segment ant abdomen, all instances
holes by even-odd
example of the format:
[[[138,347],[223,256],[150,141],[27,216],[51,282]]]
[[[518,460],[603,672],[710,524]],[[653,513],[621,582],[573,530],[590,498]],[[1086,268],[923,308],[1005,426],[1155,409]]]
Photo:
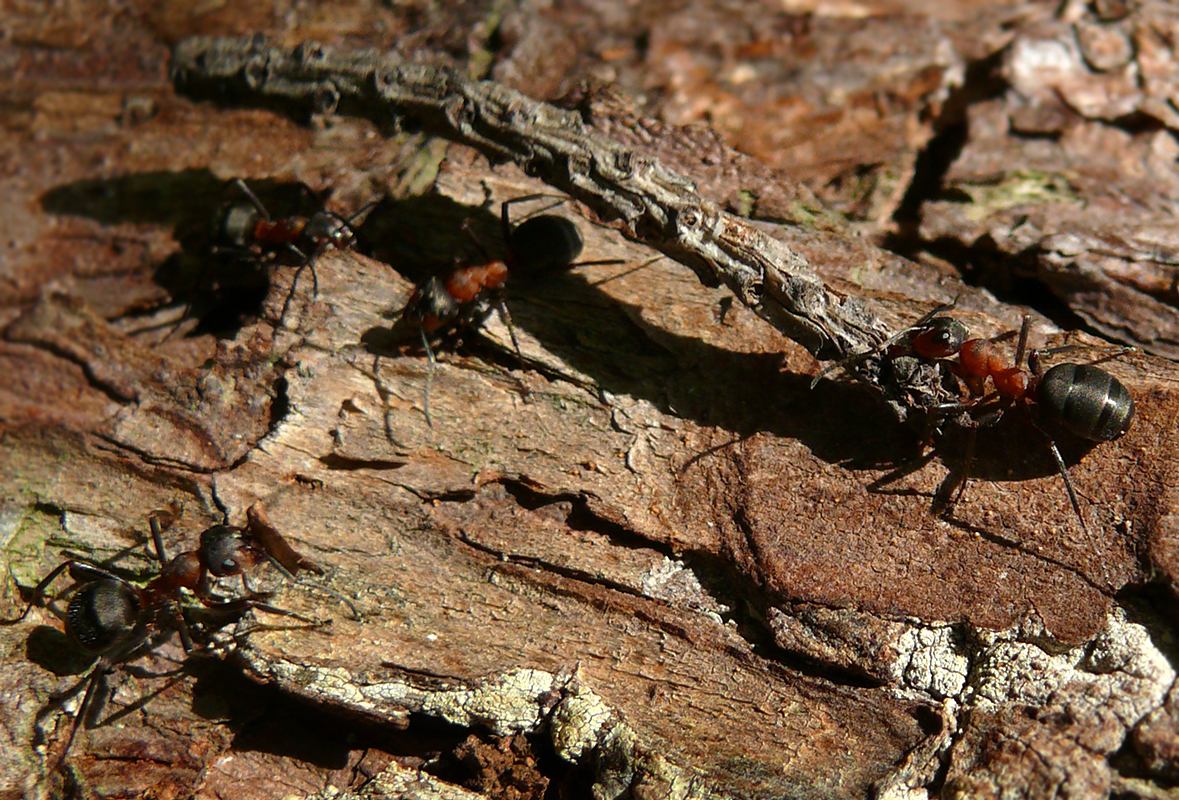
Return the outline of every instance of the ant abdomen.
[[[1064,363],[1052,367],[1040,379],[1037,396],[1042,416],[1080,437],[1094,441],[1115,441],[1128,431],[1134,417],[1134,402],[1128,390],[1114,377],[1107,372],[1092,365]]]
[[[122,581],[111,579],[102,579],[83,584],[71,598],[66,610],[66,620],[69,631],[81,649],[93,654],[107,654],[134,633],[142,617],[142,604],[134,589]]]
[[[567,267],[579,257],[583,249],[583,240],[575,224],[566,218],[554,215],[540,215],[525,220],[512,228],[507,245],[513,259],[513,270],[523,274],[536,275]]]
[[[220,211],[214,222],[214,234],[232,246],[243,249],[249,247],[254,242],[254,234],[261,216],[253,206],[246,204],[232,204]]]

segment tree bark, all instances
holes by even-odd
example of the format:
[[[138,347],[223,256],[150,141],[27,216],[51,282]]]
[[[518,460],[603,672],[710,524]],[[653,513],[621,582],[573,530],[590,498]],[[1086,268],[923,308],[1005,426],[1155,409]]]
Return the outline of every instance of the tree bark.
[[[200,652],[187,655],[172,635],[112,672],[93,727],[83,726],[58,767],[78,701],[51,702],[90,669],[48,607],[3,628],[4,796],[389,797],[898,797],[911,795],[1158,796],[1177,773],[1175,669],[1162,641],[1174,631],[1175,384],[1167,341],[1174,290],[1159,287],[1169,245],[1140,232],[1169,190],[1168,137],[1159,55],[1166,7],[1002,10],[962,3],[954,19],[920,4],[858,20],[765,8],[741,21],[706,3],[667,13],[561,6],[320,9],[204,9],[163,3],[89,20],[14,12],[5,83],[11,100],[0,203],[8,234],[0,323],[3,531],[12,618],[39,580],[68,556],[96,563],[139,585],[159,572],[146,533],[152,509],[180,512],[163,539],[168,555],[195,549],[200,531],[259,502],[291,546],[325,570],[290,581],[266,564],[250,577],[272,607],[198,628]],[[1017,328],[1024,308],[1010,302],[1031,275],[1061,299],[1041,310],[1150,349],[1104,363],[1134,394],[1134,427],[1113,444],[1060,440],[1090,535],[1079,523],[1032,417],[1015,408],[981,435],[968,489],[946,519],[929,507],[963,466],[963,436],[948,425],[931,450],[902,396],[836,371],[811,388],[820,363],[871,349],[941,302],[981,337]],[[426,352],[397,316],[424,277],[505,251],[497,219],[503,200],[557,190],[574,199],[544,210],[575,222],[590,264],[508,284],[499,307]],[[221,252],[208,223],[243,198],[233,178],[244,177],[275,218],[327,208],[345,218],[367,205],[354,250],[317,252],[308,269]],[[1102,357],[1109,346],[1033,313],[1033,345],[1078,344],[1058,361]],[[1154,77],[1135,97],[1116,95],[1117,53],[1118,36],[1133,43],[1137,69]],[[1026,71],[1052,47],[1077,56],[1049,93]],[[1115,138],[1128,178],[1102,183]],[[1087,79],[1123,103],[1081,104]],[[747,154],[697,124],[701,107]],[[261,31],[273,39],[180,39]]]

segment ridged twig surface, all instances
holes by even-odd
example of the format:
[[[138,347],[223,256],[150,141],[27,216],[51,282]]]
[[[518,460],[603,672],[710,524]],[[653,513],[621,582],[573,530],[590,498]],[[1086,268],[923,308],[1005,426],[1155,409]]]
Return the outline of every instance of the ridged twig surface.
[[[338,51],[310,42],[291,49],[269,45],[262,37],[222,38],[197,37],[181,42],[174,51],[172,70],[176,85],[195,96],[212,96],[239,103],[351,114],[386,122],[394,118],[434,134],[472,146],[496,161],[514,161],[529,173],[577,198],[604,218],[623,220],[625,232],[694,270],[705,285],[725,284],[744,304],[820,359],[836,359],[869,349],[884,339],[883,326],[863,303],[831,292],[800,254],[698,195],[689,179],[664,167],[660,162],[598,134],[577,113],[534,100],[492,81],[474,81],[444,67],[405,63],[397,55],[371,51]]]

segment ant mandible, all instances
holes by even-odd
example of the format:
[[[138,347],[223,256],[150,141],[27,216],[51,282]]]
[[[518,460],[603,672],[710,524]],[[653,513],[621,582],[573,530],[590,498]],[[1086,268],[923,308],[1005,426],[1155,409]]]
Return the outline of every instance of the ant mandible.
[[[1084,534],[1090,533],[1062,456],[1052,436],[1038,424],[1028,405],[1035,400],[1041,421],[1092,442],[1115,441],[1128,431],[1134,416],[1134,401],[1123,383],[1096,365],[1121,356],[1135,348],[1123,348],[1086,364],[1062,363],[1045,370],[1040,359],[1074,349],[1073,344],[1042,350],[1027,348],[1031,316],[1024,314],[1019,332],[1010,331],[991,338],[971,338],[962,322],[941,314],[954,306],[937,307],[910,328],[885,343],[890,358],[911,354],[926,361],[944,364],[965,386],[967,397],[957,402],[935,404],[926,409],[940,418],[950,417],[968,432],[963,470],[944,494],[948,498],[941,514],[948,514],[965,490],[973,462],[978,430],[996,424],[1007,409],[1018,404],[1028,410],[1032,424],[1046,440]],[[1018,335],[1014,364],[1008,364],[996,344]],[[1027,370],[1021,366],[1027,354]],[[994,389],[987,393],[987,380]]]
[[[537,214],[513,226],[510,219],[509,207],[513,204],[551,196],[544,194],[533,194],[506,200],[501,205],[500,226],[508,252],[503,259],[491,258],[476,239],[476,244],[483,253],[484,263],[457,266],[443,276],[432,276],[416,286],[398,318],[398,323],[417,327],[429,364],[424,395],[423,412],[428,424],[432,426],[428,403],[429,388],[436,362],[428,335],[470,322],[486,310],[485,301],[495,302],[507,325],[513,346],[522,363],[519,345],[507,311],[496,294],[511,276],[529,278],[573,266],[619,263],[615,260],[574,263],[583,250],[583,240],[576,226],[566,218],[549,214]]]
[[[192,635],[179,606],[182,588],[191,591],[206,608],[234,615],[255,607],[290,616],[316,627],[319,623],[265,604],[272,594],[251,589],[246,574],[263,561],[271,561],[288,579],[301,569],[323,574],[321,568],[295,551],[271,524],[257,503],[248,510],[246,528],[218,524],[201,532],[199,548],[167,559],[162,539],[162,521],[172,522],[169,512],[154,511],[149,517],[154,557],[162,566],[158,575],[141,588],[95,565],[70,559],[60,564],[33,588],[28,604],[18,617],[0,622],[6,626],[24,621],[34,604],[44,602],[50,585],[67,570],[74,583],[66,592],[71,595],[63,616],[66,633],[81,652],[98,657],[96,665],[71,689],[54,700],[57,705],[86,686],[84,696],[57,761],[63,761],[76,735],[78,722],[88,719],[99,682],[119,665],[133,659],[152,640],[176,631],[187,654],[194,650]],[[244,595],[232,600],[220,600],[213,594],[211,579],[241,575]]]

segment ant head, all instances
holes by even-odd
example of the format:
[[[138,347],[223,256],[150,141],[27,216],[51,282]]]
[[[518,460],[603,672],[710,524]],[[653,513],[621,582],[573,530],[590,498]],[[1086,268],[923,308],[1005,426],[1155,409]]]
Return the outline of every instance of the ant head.
[[[225,525],[218,525],[207,529],[201,533],[199,551],[201,559],[209,573],[216,577],[224,577],[242,574],[253,566],[260,560],[257,552],[240,534],[240,529]]]
[[[303,235],[312,241],[322,245],[330,245],[339,250],[348,250],[355,244],[356,238],[355,232],[348,222],[333,213],[325,211],[321,211],[312,215],[308,220],[303,230]]]
[[[513,268],[523,274],[539,274],[569,266],[579,257],[583,249],[583,240],[576,226],[568,219],[553,215],[541,215],[527,219],[513,228],[507,243],[513,259]]]
[[[946,358],[958,353],[969,335],[965,326],[953,318],[947,317],[935,317],[915,333],[910,339],[912,351],[921,357],[929,359]]]
[[[71,598],[66,611],[66,619],[70,633],[83,651],[98,654],[108,652],[127,639],[136,629],[142,617],[142,603],[136,590],[128,584],[115,578],[104,578],[84,584]]]

